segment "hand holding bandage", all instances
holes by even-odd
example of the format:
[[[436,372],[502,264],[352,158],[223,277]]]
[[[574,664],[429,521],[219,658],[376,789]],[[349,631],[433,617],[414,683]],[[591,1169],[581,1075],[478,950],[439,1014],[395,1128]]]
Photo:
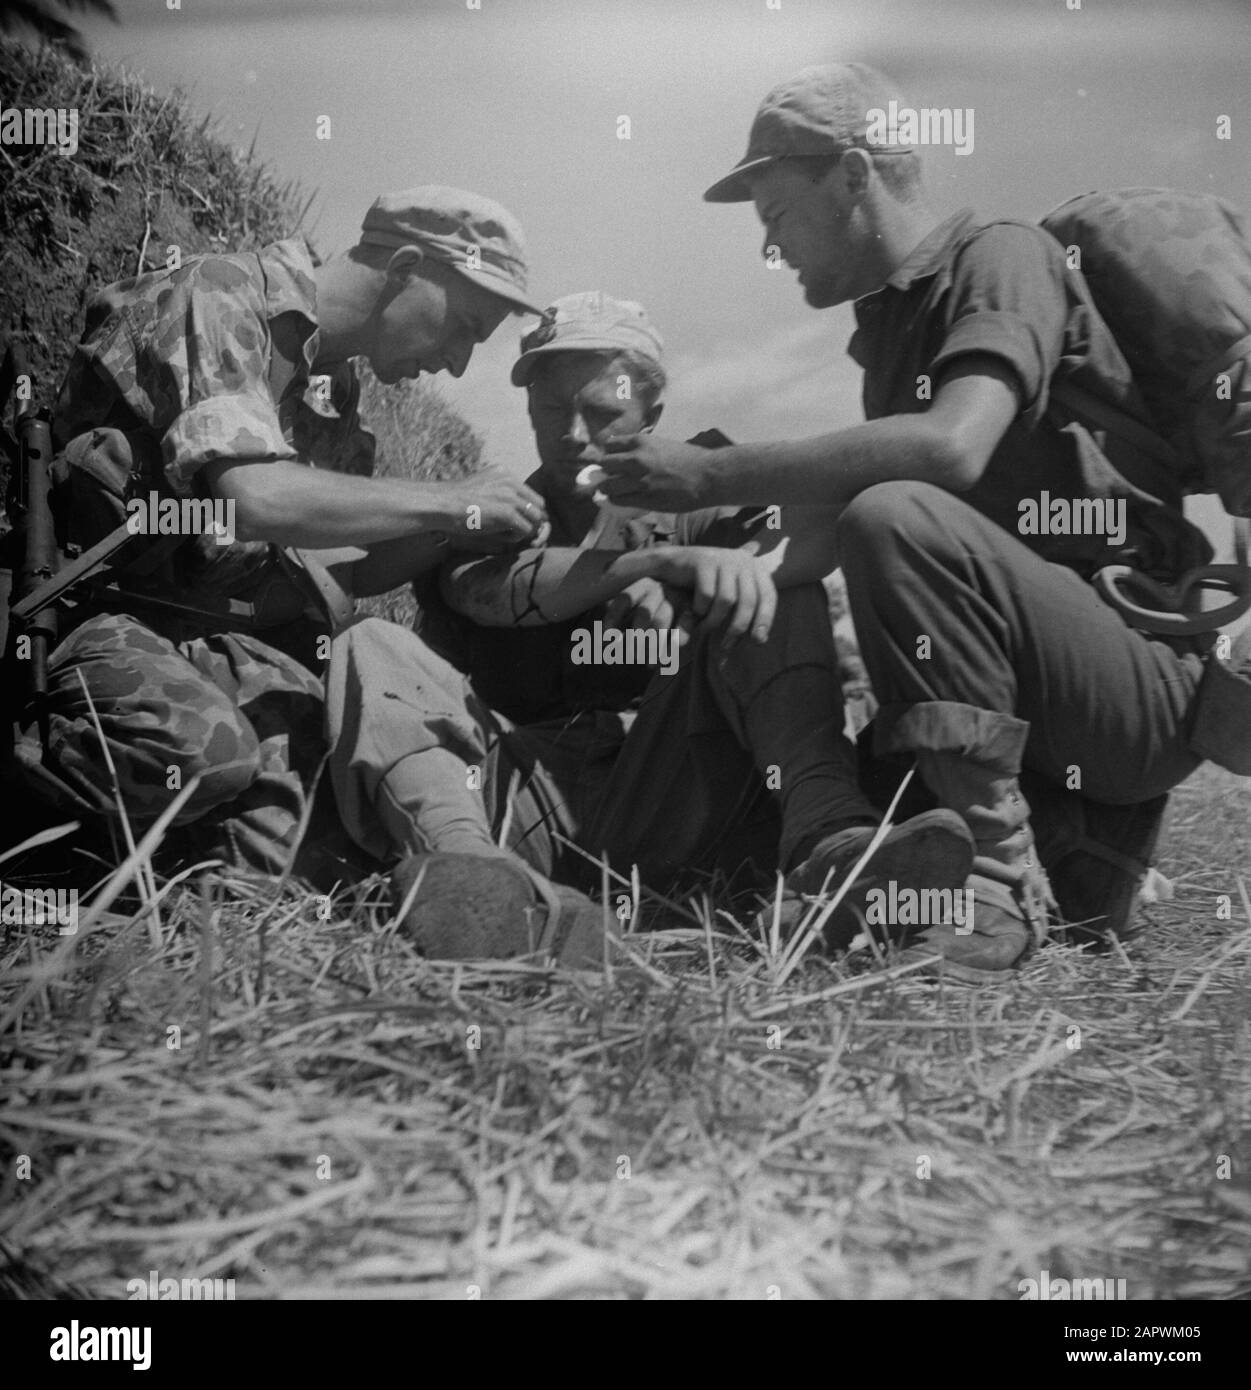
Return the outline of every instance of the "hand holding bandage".
[[[584,537],[579,548],[584,549],[596,549],[615,521],[625,521],[645,514],[645,509],[617,506],[602,492],[601,485],[608,476],[598,463],[589,463],[580,470],[575,479],[575,494],[582,497],[588,497],[597,504],[598,510],[595,521]]]
[[[711,471],[715,463],[715,451],[701,446],[663,438],[645,432],[607,440],[602,467],[606,477],[601,489],[607,499],[615,505],[665,512],[687,512],[711,505]]]

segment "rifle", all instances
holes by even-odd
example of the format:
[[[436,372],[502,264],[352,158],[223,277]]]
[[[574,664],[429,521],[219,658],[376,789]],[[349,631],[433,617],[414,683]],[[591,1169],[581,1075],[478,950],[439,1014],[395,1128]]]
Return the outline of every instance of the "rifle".
[[[64,615],[73,608],[143,610],[220,629],[254,631],[257,624],[253,605],[237,599],[214,599],[202,605],[189,605],[132,587],[130,582],[152,576],[182,541],[178,536],[148,537],[123,523],[81,555],[74,546],[59,547],[51,499],[53,451],[49,411],[38,406],[22,345],[9,339],[0,362],[0,400],[14,393],[13,432],[4,429],[0,419],[0,445],[10,458],[9,507],[17,548],[16,575],[0,568],[0,649],[7,664],[20,659],[24,673],[20,694],[10,689],[11,721],[22,729],[37,724],[42,746],[47,749],[49,732],[48,657],[57,644]]]
[[[21,563],[15,591],[20,602],[56,574],[60,562],[50,501],[52,444],[49,412],[38,408],[26,357],[19,343],[9,342],[0,371],[0,387],[5,397],[14,392],[14,473],[11,479],[10,511],[21,540]],[[21,717],[38,722],[42,741],[47,740],[47,658],[58,637],[57,611],[50,606],[22,628],[21,636],[28,640],[29,682]]]

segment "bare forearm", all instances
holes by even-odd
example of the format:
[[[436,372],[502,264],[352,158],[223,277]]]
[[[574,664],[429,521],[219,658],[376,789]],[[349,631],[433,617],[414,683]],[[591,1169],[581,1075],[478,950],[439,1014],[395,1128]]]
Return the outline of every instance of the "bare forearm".
[[[236,533],[242,539],[313,548],[371,544],[451,529],[462,522],[460,493],[447,484],[413,482],[401,479],[356,477],[285,461],[261,463],[234,461],[227,465],[211,465],[210,482],[217,494],[236,503]]]
[[[881,482],[900,480],[928,481],[954,491],[969,486],[946,433],[932,424],[925,415],[898,415],[884,418],[805,440],[736,445],[717,450],[708,460],[710,487],[707,505],[815,504],[842,507],[866,487]]]
[[[553,547],[456,563],[445,569],[441,582],[443,596],[453,610],[484,626],[511,627],[537,626],[562,621],[603,604],[634,582],[655,572],[658,551],[606,551]]]

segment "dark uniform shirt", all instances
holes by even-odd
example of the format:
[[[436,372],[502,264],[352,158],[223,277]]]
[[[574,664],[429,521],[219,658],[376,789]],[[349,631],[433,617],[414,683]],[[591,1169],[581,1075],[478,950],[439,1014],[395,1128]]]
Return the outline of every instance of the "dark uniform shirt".
[[[1050,387],[1056,374],[1150,426],[1150,417],[1115,340],[1095,310],[1082,276],[1066,267],[1064,247],[1042,228],[1017,222],[980,223],[969,209],[942,222],[919,244],[883,287],[855,302],[857,328],[848,349],[864,371],[863,400],[867,419],[926,410],[943,368],[960,357],[983,353],[1003,361],[1019,382],[1022,405],[977,484],[962,497],[1049,560],[1068,565],[1086,576],[1106,564],[1125,563],[1169,581],[1213,554],[1203,534],[1182,517],[1181,500],[1188,478],[1164,479],[1125,441],[1089,431],[1051,404]],[[1123,547],[1108,545],[1106,535],[1020,534],[1021,502],[1047,492],[1051,499],[1124,499],[1127,526]]]

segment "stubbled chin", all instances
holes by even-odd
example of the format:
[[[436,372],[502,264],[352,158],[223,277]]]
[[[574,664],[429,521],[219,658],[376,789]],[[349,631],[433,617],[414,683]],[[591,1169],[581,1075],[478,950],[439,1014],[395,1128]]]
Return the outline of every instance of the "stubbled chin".
[[[836,290],[831,287],[822,288],[817,286],[804,286],[804,295],[805,301],[810,307],[821,309],[835,305],[841,301]]]

